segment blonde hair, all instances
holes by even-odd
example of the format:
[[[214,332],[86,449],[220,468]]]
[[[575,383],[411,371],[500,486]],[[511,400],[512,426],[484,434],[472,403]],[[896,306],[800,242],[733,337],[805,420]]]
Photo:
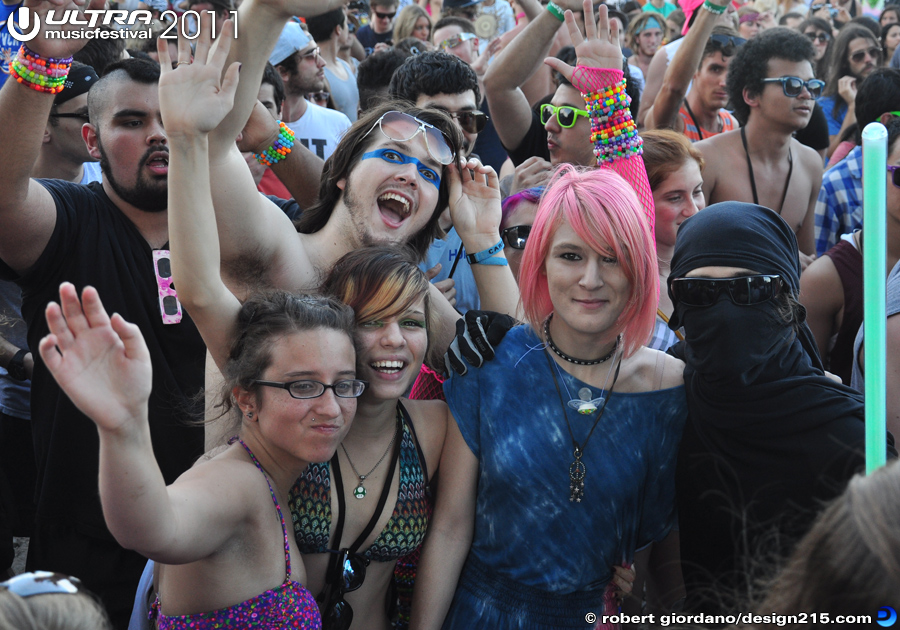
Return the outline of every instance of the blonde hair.
[[[0,586],[0,630],[111,630],[112,626],[101,604],[91,596],[85,593],[57,593],[38,595],[23,598]]]

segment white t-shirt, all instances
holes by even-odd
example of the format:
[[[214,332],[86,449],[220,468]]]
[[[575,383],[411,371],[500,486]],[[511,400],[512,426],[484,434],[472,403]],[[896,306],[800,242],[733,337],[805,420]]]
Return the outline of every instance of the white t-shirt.
[[[93,182],[102,182],[102,172],[99,162],[85,162],[83,165],[83,175],[82,179],[79,183],[83,185],[86,185]]]
[[[285,124],[296,133],[296,141],[300,142],[319,157],[326,160],[331,156],[344,133],[352,124],[346,115],[340,112],[319,106],[309,101],[305,112],[301,118]]]

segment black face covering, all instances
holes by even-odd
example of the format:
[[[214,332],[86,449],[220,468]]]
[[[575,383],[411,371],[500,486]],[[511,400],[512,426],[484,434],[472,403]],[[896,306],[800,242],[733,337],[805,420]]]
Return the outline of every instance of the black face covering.
[[[787,322],[779,313],[779,298],[755,305],[735,305],[725,291],[708,307],[685,306],[673,299],[672,329],[683,326],[686,340],[672,350],[687,362],[684,373],[689,415],[679,453],[677,480],[683,564],[699,566],[721,580],[740,551],[732,541],[757,542],[747,525],[767,523],[776,527],[787,543],[806,531],[822,501],[837,495],[854,472],[864,464],[864,410],[861,394],[826,377],[801,307],[798,322]],[[799,263],[795,236],[783,219],[771,210],[747,203],[728,202],[712,205],[684,222],[678,232],[669,282],[701,267],[727,266],[780,276],[784,281],[783,294],[799,295]],[[686,583],[695,577],[685,572]]]

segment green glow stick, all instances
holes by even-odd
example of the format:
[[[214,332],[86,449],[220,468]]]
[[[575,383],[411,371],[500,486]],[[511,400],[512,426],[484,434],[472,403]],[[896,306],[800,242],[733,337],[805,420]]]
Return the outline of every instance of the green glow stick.
[[[881,123],[875,122],[866,126],[862,133],[863,149],[863,228],[865,369],[866,470],[868,474],[886,463],[886,271],[887,263],[886,228],[887,130]]]

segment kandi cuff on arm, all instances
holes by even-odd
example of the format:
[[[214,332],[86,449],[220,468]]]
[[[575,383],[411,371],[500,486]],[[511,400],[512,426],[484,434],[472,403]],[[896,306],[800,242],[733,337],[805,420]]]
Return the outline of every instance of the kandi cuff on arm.
[[[572,77],[572,85],[581,92],[590,115],[592,124],[591,137],[598,166],[613,169],[632,186],[645,210],[651,234],[655,223],[655,210],[652,195],[642,157],[642,142],[629,108],[631,100],[625,91],[626,85],[623,71],[614,69],[589,67],[578,65]]]
[[[283,121],[277,121],[279,125],[279,136],[272,145],[261,153],[253,155],[260,164],[267,166],[271,166],[285,159],[291,152],[295,139],[295,134]]]
[[[10,65],[10,75],[18,82],[37,91],[56,95],[62,91],[72,63],[72,57],[61,59],[43,57],[22,45],[19,50],[16,58]]]

